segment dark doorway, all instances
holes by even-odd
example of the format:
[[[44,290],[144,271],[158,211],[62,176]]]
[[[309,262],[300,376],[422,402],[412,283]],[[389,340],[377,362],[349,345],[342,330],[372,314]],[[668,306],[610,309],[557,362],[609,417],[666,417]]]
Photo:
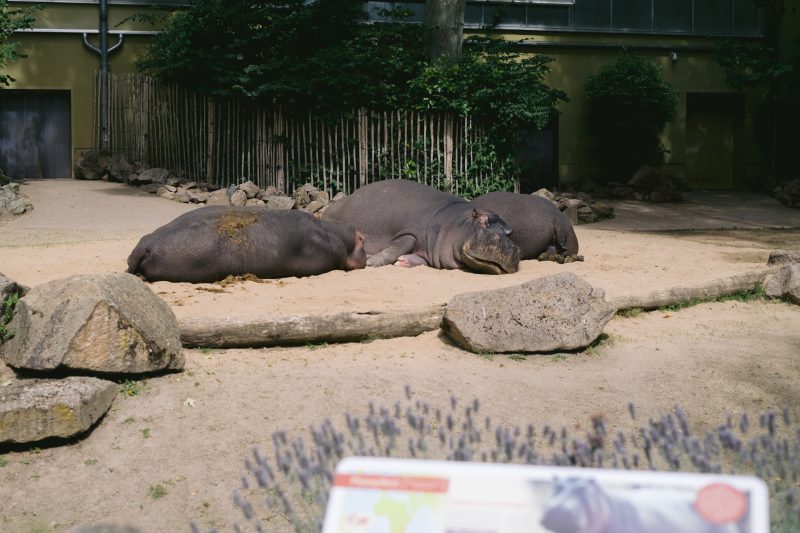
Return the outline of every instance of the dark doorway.
[[[544,187],[550,189],[557,187],[558,183],[558,117],[553,117],[544,129],[529,133],[521,156],[522,172],[520,179],[520,193],[528,194]]]
[[[70,91],[30,90],[20,90],[4,89],[0,91],[0,166],[11,179],[71,178],[72,173],[71,156]]]
[[[686,169],[689,186],[694,189],[732,190],[743,187],[744,170],[742,141],[744,122],[745,101],[744,96],[739,94],[699,93],[688,93],[687,98],[687,114]]]

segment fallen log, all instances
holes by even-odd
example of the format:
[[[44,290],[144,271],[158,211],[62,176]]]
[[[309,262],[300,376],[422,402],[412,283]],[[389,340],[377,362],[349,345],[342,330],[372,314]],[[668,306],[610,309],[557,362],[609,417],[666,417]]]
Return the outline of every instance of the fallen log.
[[[610,303],[618,309],[628,309],[632,308],[653,309],[690,301],[712,300],[724,296],[747,291],[753,291],[764,285],[765,280],[769,274],[775,273],[780,267],[769,267],[753,271],[718,279],[687,287],[673,287],[650,292],[649,293],[624,296],[612,299]]]
[[[325,342],[353,342],[373,338],[391,338],[403,336],[415,336],[424,332],[438,329],[444,313],[444,305],[434,305],[407,311],[385,312],[378,311],[341,313],[329,315],[304,315],[283,317],[231,318],[189,317],[179,320],[182,344],[187,347],[214,347],[218,348],[255,347],[282,345],[298,345]]]

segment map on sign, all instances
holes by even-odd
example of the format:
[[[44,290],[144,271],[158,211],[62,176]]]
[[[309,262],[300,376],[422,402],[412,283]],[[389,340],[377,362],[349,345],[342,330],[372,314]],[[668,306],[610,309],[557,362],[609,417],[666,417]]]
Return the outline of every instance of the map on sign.
[[[767,489],[762,481],[754,477],[609,470],[374,458],[347,458],[338,465],[326,512],[323,533],[517,533],[662,532],[699,531],[710,533],[767,533],[769,529]]]

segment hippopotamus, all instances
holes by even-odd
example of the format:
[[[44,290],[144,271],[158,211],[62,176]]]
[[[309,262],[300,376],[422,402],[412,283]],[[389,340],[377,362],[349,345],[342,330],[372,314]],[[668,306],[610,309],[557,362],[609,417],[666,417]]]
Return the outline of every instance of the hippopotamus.
[[[662,533],[688,532],[707,533],[737,533],[741,530],[738,523],[715,524],[705,520],[695,509],[695,494],[689,490],[645,488],[606,488],[593,479],[570,478],[555,481],[553,493],[545,503],[540,524],[549,531],[557,533],[639,533],[643,532]]]
[[[573,228],[566,215],[548,200],[539,196],[517,194],[509,192],[490,192],[472,200],[472,204],[481,209],[490,210],[496,213],[509,225],[513,232],[509,237],[520,247],[522,259],[552,260],[561,263],[584,260],[582,256],[578,255],[578,241]]]
[[[294,210],[271,210],[264,207],[243,207],[207,206],[184,214],[142,238],[128,258],[128,272],[140,275],[148,281],[165,281],[198,283],[219,281],[230,275],[251,274],[260,278],[300,277],[319,274],[338,269],[349,270],[365,268],[364,237],[350,226],[320,220],[305,212]]]
[[[330,206],[323,216],[324,219],[350,224],[364,234],[368,266],[381,266],[391,264],[407,267],[421,265],[442,269],[461,269],[494,274],[517,272],[520,255],[519,248],[508,238],[511,231],[507,224],[493,212],[473,206],[466,200],[420,183],[399,179],[390,179],[369,184],[358,189],[348,196]]]

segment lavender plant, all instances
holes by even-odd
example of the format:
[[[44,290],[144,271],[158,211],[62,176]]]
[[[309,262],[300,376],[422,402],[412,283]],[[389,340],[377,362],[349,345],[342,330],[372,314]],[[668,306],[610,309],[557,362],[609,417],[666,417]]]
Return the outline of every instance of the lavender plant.
[[[269,457],[255,447],[244,462],[246,473],[242,476],[240,489],[234,491],[233,499],[244,515],[245,523],[258,532],[274,529],[293,529],[298,532],[319,531],[337,463],[346,456],[404,457],[522,464],[715,473],[750,474],[762,478],[769,486],[772,523],[772,531],[800,531],[800,509],[798,483],[800,476],[800,424],[792,424],[790,410],[769,411],[753,418],[747,414],[730,415],[715,430],[694,434],[684,411],[677,404],[673,411],[644,423],[638,419],[635,406],[631,403],[628,410],[635,429],[612,431],[602,415],[593,415],[589,431],[581,435],[572,434],[564,427],[495,424],[491,419],[480,414],[480,402],[476,399],[462,405],[455,396],[444,409],[415,398],[410,386],[405,386],[405,401],[378,407],[371,401],[365,417],[344,413],[344,427],[337,426],[329,418],[310,428],[307,437],[288,435],[284,430],[272,434],[273,453]],[[241,524],[235,524],[235,532],[243,531]],[[192,524],[193,533],[200,530]]]

